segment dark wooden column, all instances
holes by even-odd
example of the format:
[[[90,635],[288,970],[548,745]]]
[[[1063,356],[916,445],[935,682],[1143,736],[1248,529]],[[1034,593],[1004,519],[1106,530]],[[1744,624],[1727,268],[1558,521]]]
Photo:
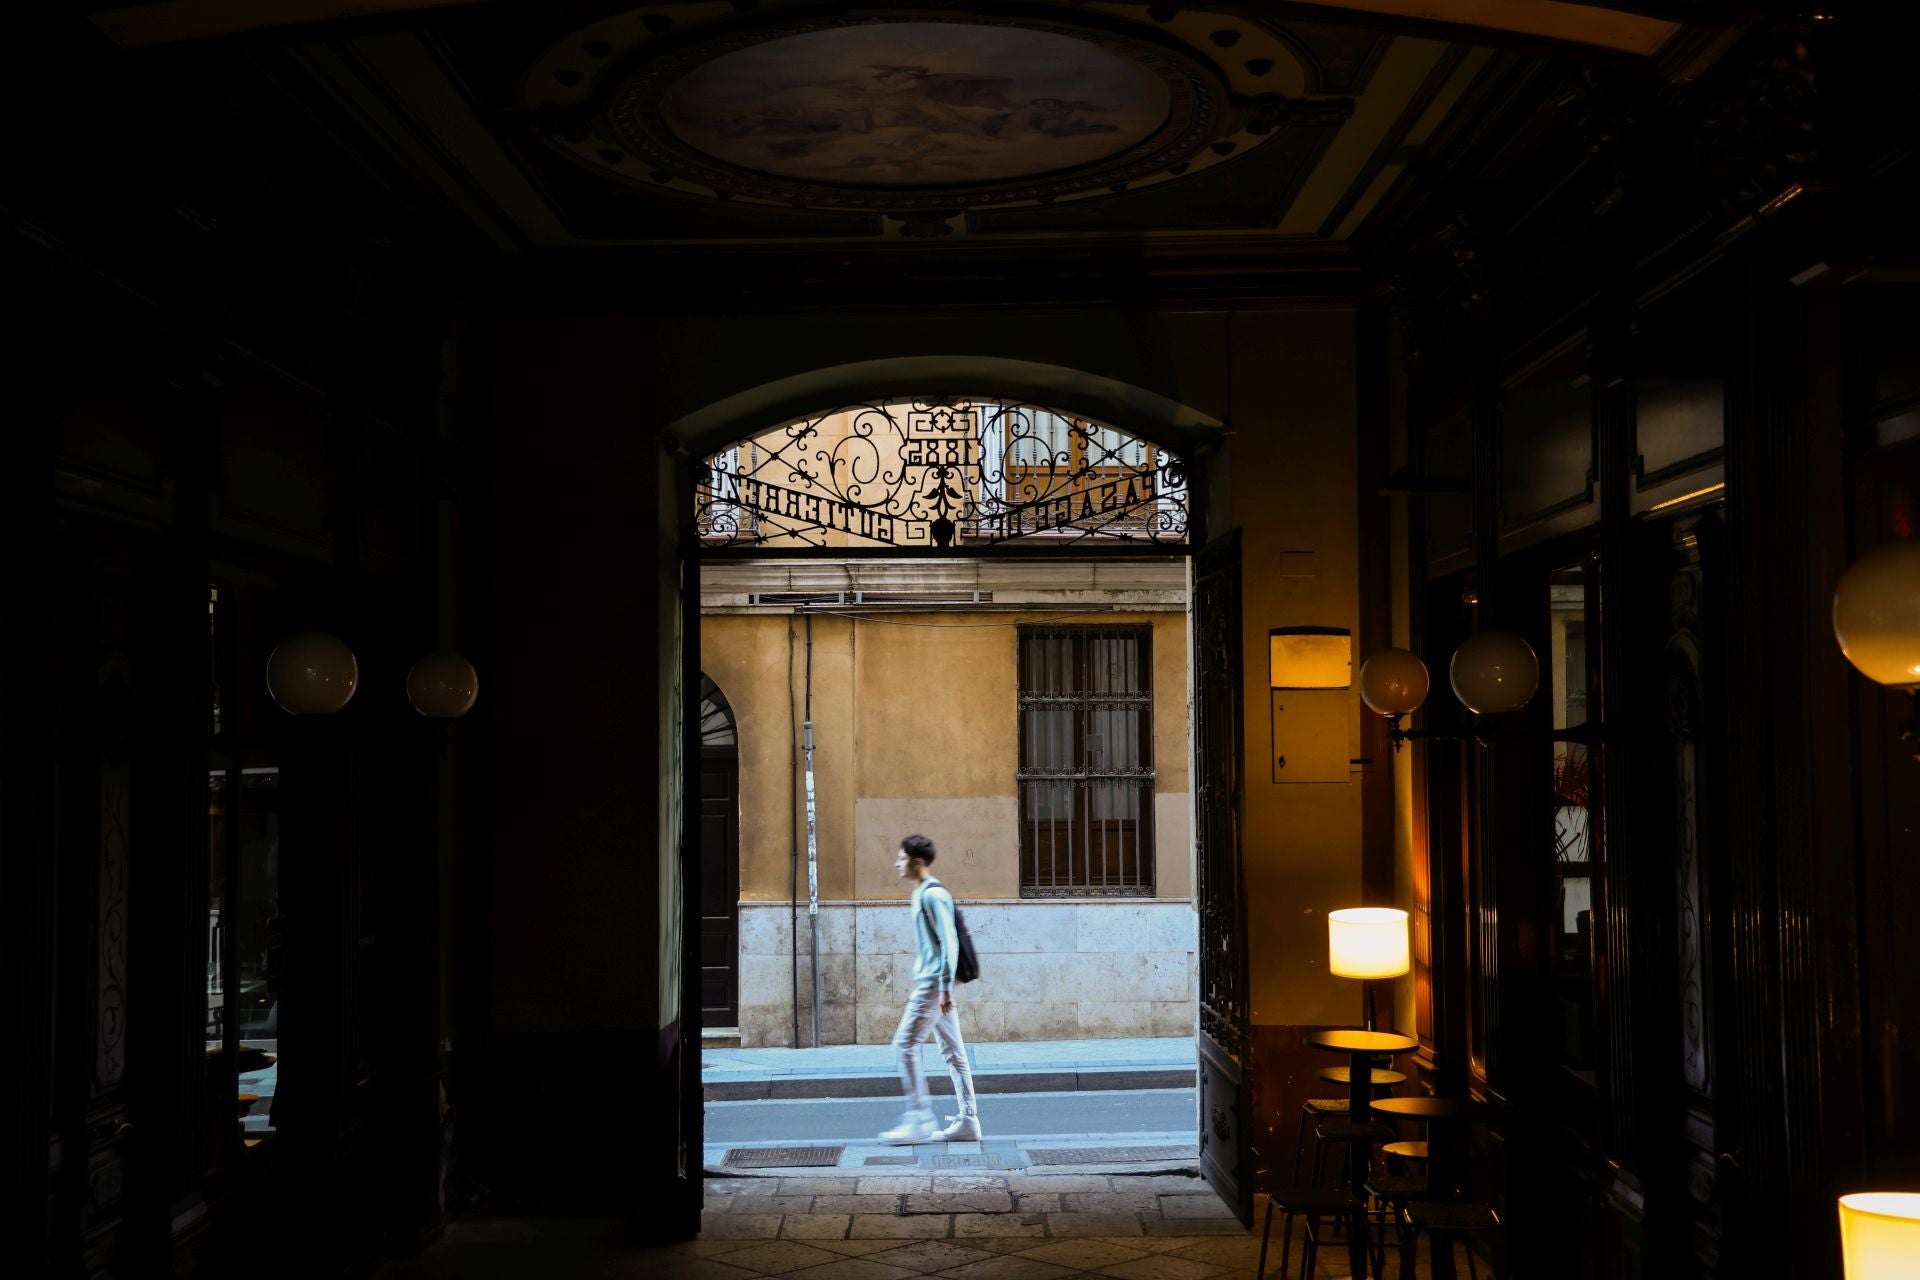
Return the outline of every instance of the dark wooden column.
[[[53,967],[56,866],[52,835],[53,674],[55,666],[53,595],[54,470],[52,389],[69,385],[61,364],[37,358],[30,346],[25,357],[35,376],[18,381],[6,463],[0,467],[0,597],[11,603],[0,616],[0,684],[0,996],[5,1028],[0,1037],[0,1181],[0,1226],[11,1252],[33,1274],[47,1264],[53,1004]]]
[[[1861,1167],[1862,1112],[1853,818],[1849,771],[1852,745],[1845,669],[1830,632],[1830,599],[1846,555],[1845,445],[1838,380],[1841,333],[1837,283],[1830,272],[1800,290],[1789,284],[1786,248],[1777,243],[1757,249],[1748,263],[1746,366],[1731,388],[1727,453],[1730,601],[1729,698],[1731,879],[1730,978],[1735,1004],[1732,1074],[1740,1145],[1720,1154],[1733,1241],[1788,1242],[1791,1274],[1826,1275],[1837,1248],[1833,1181],[1843,1170]],[[1751,1274],[1780,1274],[1777,1242],[1773,1254]]]

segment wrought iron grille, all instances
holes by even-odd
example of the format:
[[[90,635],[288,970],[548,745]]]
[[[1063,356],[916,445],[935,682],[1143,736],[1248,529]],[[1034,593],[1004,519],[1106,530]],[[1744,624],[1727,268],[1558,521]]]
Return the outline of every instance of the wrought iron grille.
[[[963,397],[854,405],[778,427],[706,458],[695,503],[697,528],[709,551],[755,550],[771,546],[941,549],[995,544],[1017,539],[1083,544],[1111,540],[1184,548],[1189,534],[1185,462],[1165,450],[1099,423],[1038,406]]]
[[[1026,897],[1148,896],[1154,893],[1151,632],[1141,627],[1076,626],[1020,628],[1018,673],[1021,896]]]

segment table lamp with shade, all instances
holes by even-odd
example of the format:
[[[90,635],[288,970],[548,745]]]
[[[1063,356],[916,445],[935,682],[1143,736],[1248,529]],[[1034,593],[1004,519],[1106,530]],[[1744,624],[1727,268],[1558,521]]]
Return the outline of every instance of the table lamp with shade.
[[[1846,1195],[1838,1198],[1845,1280],[1907,1280],[1920,1275],[1920,1193],[1872,1192]]]
[[[1329,971],[1334,975],[1363,981],[1366,1030],[1375,1030],[1374,980],[1403,976],[1411,970],[1407,912],[1394,908],[1363,907],[1335,910],[1328,914],[1329,936]]]

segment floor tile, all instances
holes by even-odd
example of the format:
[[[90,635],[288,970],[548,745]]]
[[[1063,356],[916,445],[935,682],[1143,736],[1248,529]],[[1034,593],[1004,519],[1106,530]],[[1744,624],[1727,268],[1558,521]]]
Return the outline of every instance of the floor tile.
[[[1145,1220],[1147,1231],[1151,1234],[1176,1235],[1238,1235],[1247,1234],[1247,1230],[1234,1218],[1207,1218],[1173,1219],[1151,1218]]]
[[[886,1214],[897,1213],[901,1197],[897,1195],[826,1195],[813,1197],[813,1212],[820,1213],[871,1214]]]
[[[1250,1233],[1245,1235],[1213,1237],[1199,1240],[1182,1239],[1179,1247],[1170,1251],[1173,1255],[1230,1267],[1237,1266],[1251,1266],[1257,1260],[1260,1243],[1258,1235]],[[1269,1265],[1277,1265],[1280,1241],[1276,1235],[1271,1243]],[[1300,1250],[1296,1247],[1293,1253],[1297,1255]]]
[[[1105,1213],[1067,1211],[1046,1216],[1050,1235],[1055,1237],[1084,1236],[1124,1236],[1141,1234],[1141,1226],[1137,1215],[1121,1213]]]
[[[1123,1280],[1198,1280],[1225,1275],[1226,1269],[1218,1265],[1179,1257],[1174,1255],[1160,1254],[1109,1264],[1098,1269],[1099,1274]]]
[[[1235,1213],[1215,1194],[1209,1191],[1200,1195],[1161,1195],[1160,1200],[1160,1212],[1164,1218],[1231,1218]]]
[[[1081,1271],[1094,1269],[1107,1264],[1149,1256],[1131,1242],[1097,1238],[1053,1240],[1021,1252],[1020,1256],[1034,1258]]]
[[[1101,1193],[1068,1193],[1062,1197],[1063,1210],[1067,1212],[1150,1214],[1158,1215],[1160,1211],[1160,1197],[1147,1192],[1125,1193],[1105,1192]]]
[[[1110,1178],[1112,1189],[1119,1191],[1153,1192],[1159,1194],[1199,1193],[1211,1191],[1211,1186],[1201,1177],[1176,1174],[1129,1175],[1118,1174]]]
[[[760,1243],[739,1251],[725,1255],[728,1265],[747,1268],[764,1275],[780,1275],[838,1259],[839,1255],[793,1239],[781,1239]]]
[[[779,1193],[815,1195],[826,1194],[853,1194],[859,1178],[855,1176],[833,1177],[807,1176],[803,1177],[787,1177],[779,1180]]]
[[[1013,1210],[1012,1196],[1005,1191],[993,1192],[959,1193],[943,1190],[926,1193],[909,1193],[902,1198],[901,1212],[907,1214],[934,1213],[1007,1213]]]
[[[816,1240],[809,1241],[817,1246],[842,1255],[851,1256],[863,1256],[899,1247],[897,1239],[856,1239]]]
[[[1048,1213],[1062,1211],[1062,1197],[1059,1193],[1041,1192],[1020,1192],[1015,1197],[1016,1212],[1037,1212]]]
[[[1072,1269],[1019,1255],[1001,1255],[939,1273],[939,1280],[1056,1280],[1074,1275]]]
[[[944,1240],[927,1239],[868,1255],[875,1262],[896,1266],[924,1274],[945,1271],[958,1266],[996,1256],[981,1249]]]
[[[811,1280],[916,1280],[919,1273],[906,1269],[873,1262],[869,1258],[841,1256],[821,1265],[789,1273],[782,1280],[797,1280],[801,1277]]]
[[[849,1238],[865,1239],[946,1237],[950,1230],[950,1219],[944,1215],[927,1215],[906,1217],[889,1215],[852,1215]]]
[[[933,1178],[929,1175],[913,1176],[886,1176],[864,1177],[858,1179],[854,1192],[858,1194],[895,1194],[931,1191]]]
[[[775,1214],[758,1214],[714,1213],[702,1212],[701,1235],[711,1238],[771,1239],[778,1236],[782,1216]]]
[[[814,1197],[809,1195],[782,1195],[771,1196],[732,1197],[729,1211],[735,1213],[774,1214],[805,1214],[812,1208]]]
[[[1008,1237],[1038,1239],[1044,1238],[1046,1231],[1044,1214],[977,1214],[961,1213],[954,1215],[954,1236],[962,1238]]]
[[[1070,1192],[1083,1193],[1108,1192],[1112,1189],[1108,1179],[1104,1176],[1056,1174],[1011,1173],[1007,1179],[1009,1189],[1015,1191],[1029,1191],[1063,1193]]]
[[[789,1215],[783,1221],[780,1231],[782,1238],[815,1240],[824,1239],[838,1240],[846,1235],[850,1224],[850,1214],[816,1213]]]

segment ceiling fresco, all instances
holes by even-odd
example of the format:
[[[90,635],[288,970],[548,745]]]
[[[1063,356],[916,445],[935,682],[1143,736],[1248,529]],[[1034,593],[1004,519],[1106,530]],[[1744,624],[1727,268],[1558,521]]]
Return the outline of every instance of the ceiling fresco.
[[[1609,56],[1658,54],[1682,28],[1602,6],[1540,1],[1177,6],[1104,0],[864,5],[803,0],[665,0],[649,5],[375,0],[352,7],[307,0],[272,9],[219,0],[168,0],[95,12],[95,26],[130,49],[249,31],[247,55],[282,60],[291,92],[317,93],[363,135],[365,161],[432,197],[483,241],[505,251],[822,245],[934,238],[956,244],[1129,236],[1171,242],[1255,239],[1292,246],[1344,246],[1409,175],[1511,53],[1500,42],[1541,32]]]

